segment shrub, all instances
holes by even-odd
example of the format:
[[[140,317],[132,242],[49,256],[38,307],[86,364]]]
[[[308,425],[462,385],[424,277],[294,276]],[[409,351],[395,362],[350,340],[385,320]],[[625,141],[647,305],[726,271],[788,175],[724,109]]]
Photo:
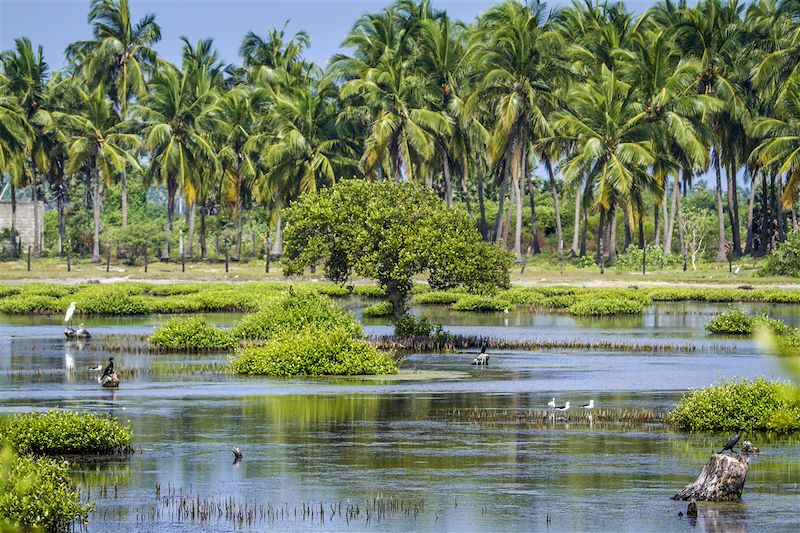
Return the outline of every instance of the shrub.
[[[543,301],[543,305],[548,308],[557,309],[565,309],[569,307],[578,301],[578,296],[574,294],[565,294],[561,295],[557,295],[548,297]]]
[[[81,413],[57,410],[52,410],[45,413],[31,413],[13,416],[0,422],[0,441],[7,443],[17,452],[23,454],[31,453],[38,455],[79,455],[124,453],[130,451],[132,436],[130,428],[121,424],[111,417],[101,416],[90,413]]]
[[[787,383],[759,378],[753,381],[730,381],[714,386],[692,391],[681,399],[676,407],[670,414],[670,422],[679,429],[693,431],[728,431],[743,427],[748,430],[766,430],[783,432],[800,430],[800,402],[793,388]]]
[[[149,340],[152,345],[164,349],[183,351],[227,350],[233,348],[236,343],[235,339],[227,332],[219,330],[202,316],[193,316],[191,317],[176,317],[169,320],[155,331]]]
[[[496,297],[480,295],[467,295],[462,297],[451,306],[452,309],[459,311],[495,312],[513,308],[513,305],[507,300]]]
[[[663,247],[649,244],[646,248],[646,266],[647,270],[659,270],[676,266],[683,261],[676,255],[665,255]],[[615,269],[622,271],[641,271],[642,264],[643,252],[637,245],[631,244],[623,253],[619,254],[614,265]]]
[[[254,345],[238,348],[231,360],[231,370],[238,374],[267,375],[280,377],[301,376],[337,375],[373,375],[398,373],[398,366],[391,354],[380,352],[361,339],[354,339],[349,328],[326,328],[311,327],[298,331],[286,330],[276,333],[266,345]]]
[[[233,338],[242,339],[262,340],[271,338],[274,333],[283,330],[297,330],[310,326],[315,326],[346,329],[351,332],[351,336],[361,336],[362,328],[351,314],[332,302],[329,298],[313,292],[289,290],[278,299],[256,313],[246,316],[230,331]]]
[[[366,317],[386,317],[393,316],[393,308],[391,302],[382,302],[363,308],[363,315]]]
[[[414,297],[414,302],[421,305],[449,305],[456,302],[466,294],[454,291],[431,291],[419,294]]]
[[[353,287],[353,294],[369,298],[381,299],[387,297],[387,293],[385,288],[379,286],[373,285],[358,285]]]
[[[313,284],[313,290],[321,294],[331,297],[343,297],[347,296],[351,294],[351,290],[347,287],[342,285],[332,284]]]
[[[6,297],[18,294],[21,292],[21,288],[16,286],[0,286],[0,298],[6,298]]]
[[[625,314],[640,314],[644,312],[648,305],[643,300],[617,297],[612,296],[608,297],[587,296],[579,299],[568,307],[567,310],[570,314],[582,316],[595,316]]]
[[[146,314],[149,310],[143,299],[131,294],[139,294],[144,291],[145,287],[118,285],[88,285],[69,297],[61,300],[65,310],[69,299],[77,301],[77,313],[84,314],[125,315]]]
[[[81,505],[80,492],[74,487],[69,475],[67,462],[49,458],[17,457],[7,447],[0,451],[0,531],[23,531],[38,530],[54,532],[72,531],[75,523],[85,524],[93,504]]]
[[[196,293],[206,288],[204,284],[188,283],[186,284],[168,284],[151,287],[147,292],[150,296],[170,296],[192,294]]]
[[[405,316],[399,321],[395,323],[395,334],[399,336],[415,337],[434,336],[441,341],[451,337],[449,333],[445,332],[441,324],[431,323],[426,317],[418,317],[409,314]]]
[[[788,234],[786,241],[777,245],[776,250],[769,255],[760,271],[761,275],[779,275],[796,277],[800,277],[800,232],[794,231]]]
[[[730,335],[751,335],[754,330],[754,318],[746,314],[738,308],[733,308],[725,312],[716,315],[705,325],[705,329],[712,333]]]
[[[507,300],[515,305],[527,305],[525,306],[539,305],[543,304],[546,298],[540,291],[534,288],[514,287],[513,288],[503,291],[498,296]]]
[[[46,296],[56,298],[60,298],[74,293],[79,288],[76,286],[69,286],[44,283],[29,283],[22,286],[20,293],[26,295]]]
[[[38,313],[55,311],[59,306],[59,300],[50,296],[18,294],[18,295],[8,297],[0,300],[0,312],[14,314]]]

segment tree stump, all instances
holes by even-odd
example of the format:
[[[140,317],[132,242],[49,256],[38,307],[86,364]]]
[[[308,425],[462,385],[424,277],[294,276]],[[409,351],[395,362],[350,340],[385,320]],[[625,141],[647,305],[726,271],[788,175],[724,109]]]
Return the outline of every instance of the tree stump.
[[[723,454],[713,453],[697,480],[672,497],[673,500],[721,501],[740,501],[749,465],[747,460],[736,452]]]

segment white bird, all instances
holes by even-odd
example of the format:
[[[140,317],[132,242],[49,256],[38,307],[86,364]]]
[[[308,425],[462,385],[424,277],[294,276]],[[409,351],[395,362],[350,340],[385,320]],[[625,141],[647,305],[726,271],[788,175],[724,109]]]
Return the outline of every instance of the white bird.
[[[590,410],[594,408],[594,401],[592,398],[589,403],[581,406],[583,409]]]
[[[65,357],[65,365],[67,372],[73,372],[75,369],[75,363],[73,355],[68,352],[65,352],[64,359]]]
[[[103,366],[100,364],[97,365],[88,369],[91,371],[93,371],[98,372],[102,370],[103,370]]]
[[[551,410],[551,411],[555,409],[555,398],[553,397],[547,404],[549,410]]]
[[[74,302],[71,302],[66,312],[64,322],[69,322],[74,313],[76,309],[76,302],[72,301]]]
[[[570,403],[571,402],[567,401],[564,406],[554,408],[556,409],[554,410],[565,412],[569,410],[570,408]]]
[[[734,272],[734,274],[738,274],[740,270],[740,265],[738,265]]]
[[[505,315],[509,314],[509,310],[508,307],[506,307],[503,312],[505,313],[503,314],[507,314]]]

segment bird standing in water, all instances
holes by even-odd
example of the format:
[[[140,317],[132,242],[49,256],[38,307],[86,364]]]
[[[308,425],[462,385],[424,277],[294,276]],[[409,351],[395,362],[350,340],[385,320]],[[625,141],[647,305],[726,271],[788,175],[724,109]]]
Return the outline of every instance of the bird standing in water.
[[[592,398],[589,403],[581,406],[584,409],[588,410],[592,410],[594,407],[594,401]]]
[[[554,396],[548,403],[547,405],[549,410],[552,411],[556,408],[555,400]]]
[[[735,436],[728,440],[728,441],[723,448],[719,453],[724,453],[725,451],[729,451],[733,452],[733,448],[738,442],[744,429],[744,428],[740,427],[737,432]]]

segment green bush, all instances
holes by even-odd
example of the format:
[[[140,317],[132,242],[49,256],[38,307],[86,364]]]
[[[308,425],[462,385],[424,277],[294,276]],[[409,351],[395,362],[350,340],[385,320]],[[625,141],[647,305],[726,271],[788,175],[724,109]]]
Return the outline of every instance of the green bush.
[[[513,308],[513,305],[507,300],[496,297],[480,295],[467,295],[462,297],[450,306],[453,309],[459,311],[486,312],[495,312]]]
[[[129,451],[132,435],[130,428],[121,424],[111,417],[101,416],[85,412],[81,413],[58,410],[52,410],[45,413],[32,413],[17,415],[0,421],[0,441],[8,444],[17,452],[23,454],[31,453],[38,455],[80,455],[125,453]]]
[[[351,294],[351,289],[343,285],[324,283],[315,284],[312,285],[314,291],[326,296],[333,297],[345,297]]]
[[[449,305],[456,302],[466,294],[462,292],[450,291],[431,291],[423,293],[414,296],[414,303],[421,305]]]
[[[16,286],[0,286],[0,299],[10,296],[19,294],[21,292],[21,288]]]
[[[734,307],[725,312],[717,314],[706,324],[705,329],[712,333],[724,335],[751,335],[760,327],[765,327],[777,335],[785,335],[789,333],[790,327],[783,322],[765,315],[750,316],[746,314],[739,309]]]
[[[362,328],[351,314],[332,302],[329,298],[314,292],[289,290],[258,312],[245,317],[231,329],[232,336],[237,339],[263,340],[271,338],[274,333],[283,330],[297,330],[310,326],[316,326],[346,329],[351,332],[351,336],[361,336]]]
[[[441,324],[431,323],[426,317],[419,317],[409,314],[395,323],[395,334],[399,336],[414,337],[433,336],[442,341],[451,337],[449,333],[445,332]]]
[[[665,255],[663,247],[649,244],[646,248],[646,270],[660,270],[677,266],[682,263],[682,259],[676,255]],[[642,265],[643,252],[636,244],[631,244],[623,253],[619,254],[614,264],[614,268],[619,271],[641,271]]]
[[[93,314],[112,315],[129,315],[146,314],[149,310],[143,299],[137,295],[143,293],[146,287],[133,285],[119,284],[112,285],[90,285],[86,286],[67,298],[62,298],[62,305],[65,310],[71,299],[77,302],[77,313],[87,315]]]
[[[513,287],[513,288],[500,292],[498,296],[509,301],[510,302],[515,305],[523,305],[527,306],[540,305],[544,304],[546,297],[543,293],[535,288],[517,287]]]
[[[776,250],[769,255],[760,271],[761,275],[778,275],[785,276],[800,277],[800,232],[794,231],[788,234],[786,241],[777,245]]]
[[[603,297],[589,296],[578,299],[567,308],[567,312],[574,315],[585,316],[596,316],[626,314],[641,314],[647,309],[648,305],[645,301],[638,299],[633,299],[611,296]]]
[[[19,295],[10,296],[6,298],[0,299],[0,312],[12,314],[21,314],[50,312],[56,311],[60,307],[59,300],[49,296],[41,295],[37,295],[17,294]]]
[[[82,505],[79,490],[74,487],[69,475],[67,462],[48,458],[35,458],[28,456],[17,457],[7,446],[0,451],[0,531],[37,531],[62,532],[74,530],[75,524],[86,524],[92,504]]]
[[[379,286],[373,285],[358,285],[353,287],[353,294],[364,297],[369,298],[382,299],[387,297],[387,293],[385,288]]]
[[[78,290],[79,286],[69,286],[45,283],[30,283],[22,285],[20,293],[26,295],[46,296],[56,298],[64,297],[74,293]]]
[[[800,402],[794,388],[787,383],[767,380],[759,378],[753,381],[730,381],[714,386],[692,391],[683,397],[670,415],[670,421],[677,429],[692,431],[729,431],[743,426],[746,430],[766,430],[784,432],[800,430]]]
[[[364,317],[388,317],[393,316],[393,308],[391,302],[381,302],[373,305],[368,306],[363,309],[363,313]]]
[[[237,374],[267,375],[279,377],[333,375],[376,375],[397,373],[398,367],[391,354],[380,352],[363,340],[354,338],[348,328],[326,328],[311,327],[298,331],[284,330],[276,333],[270,341],[264,345],[254,345],[238,348],[231,360],[231,370]]]
[[[155,331],[149,340],[152,345],[164,349],[182,351],[196,351],[229,350],[235,346],[236,341],[228,332],[219,330],[202,316],[192,316],[190,317],[176,317],[169,320]]]
[[[553,309],[564,309],[568,308],[578,301],[579,297],[575,294],[564,294],[560,295],[548,296],[542,303],[542,306]]]

